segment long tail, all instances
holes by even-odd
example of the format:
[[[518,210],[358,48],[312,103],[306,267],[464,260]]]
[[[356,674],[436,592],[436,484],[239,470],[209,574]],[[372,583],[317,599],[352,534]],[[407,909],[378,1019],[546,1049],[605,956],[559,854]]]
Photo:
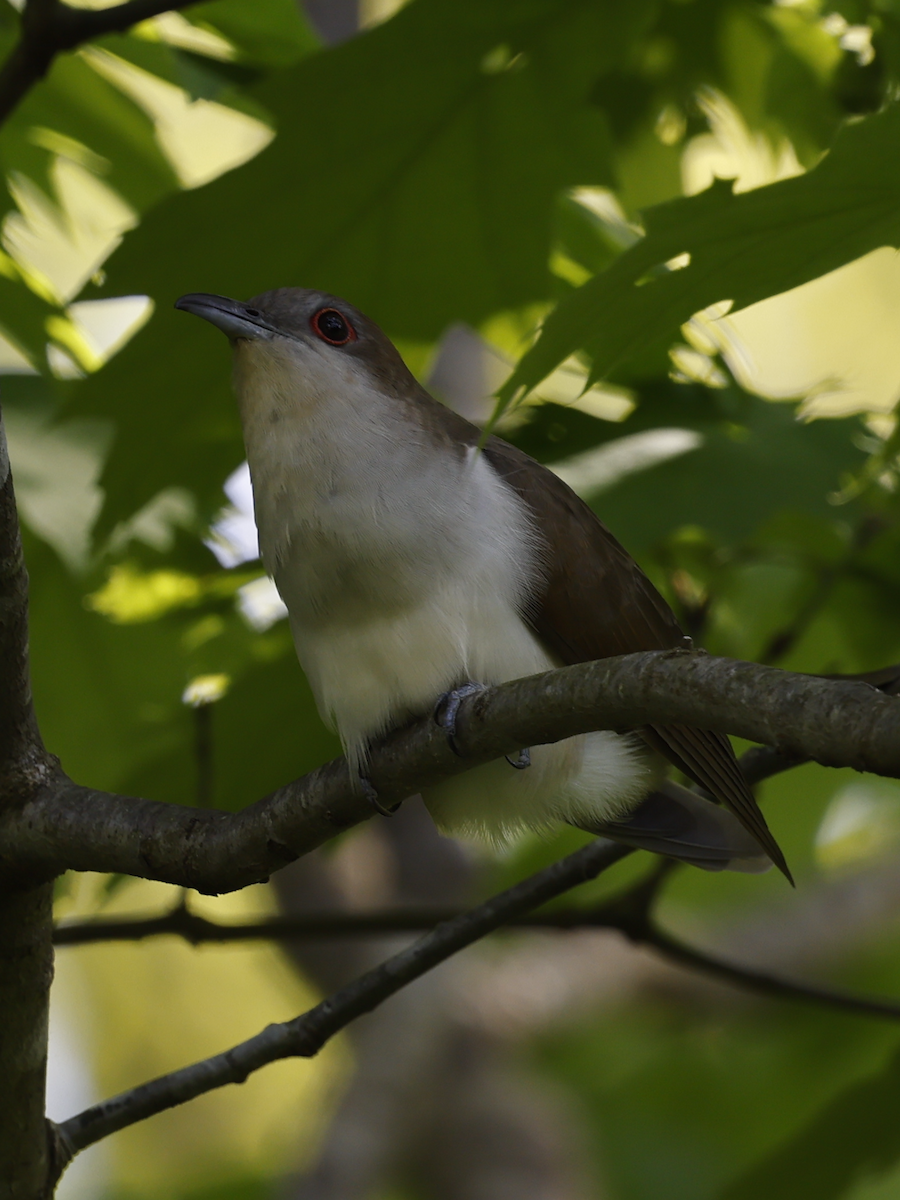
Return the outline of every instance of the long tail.
[[[578,822],[578,827],[596,835],[608,837],[632,846],[668,856],[709,871],[731,870],[754,873],[766,871],[772,866],[772,860],[761,848],[758,841],[733,814],[672,781],[666,781],[631,813],[614,821]]]

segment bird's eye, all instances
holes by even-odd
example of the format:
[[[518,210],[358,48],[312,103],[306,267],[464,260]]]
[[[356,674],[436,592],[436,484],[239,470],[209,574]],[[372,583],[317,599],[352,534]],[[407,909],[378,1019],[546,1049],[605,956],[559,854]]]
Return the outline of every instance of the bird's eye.
[[[334,308],[324,308],[315,313],[311,319],[311,325],[314,332],[323,340],[333,345],[343,345],[356,338],[356,332],[342,314]]]

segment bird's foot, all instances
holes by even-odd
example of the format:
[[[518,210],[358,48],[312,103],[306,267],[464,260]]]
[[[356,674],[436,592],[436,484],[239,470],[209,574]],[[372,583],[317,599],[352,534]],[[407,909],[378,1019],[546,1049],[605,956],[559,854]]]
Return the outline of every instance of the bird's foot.
[[[505,756],[506,760],[514,769],[523,770],[531,766],[531,757],[529,748],[522,748],[514,760],[510,755]]]
[[[375,812],[382,816],[387,817],[393,816],[399,806],[399,804],[392,809],[388,808],[381,803],[377,790],[366,776],[358,772],[357,774],[359,783],[364,796]]]
[[[439,699],[434,710],[434,719],[437,725],[445,731],[450,748],[456,756],[463,757],[455,740],[456,732],[456,721],[461,704],[463,700],[486,690],[487,685],[472,681],[468,681],[462,685],[444,694]],[[505,756],[506,760],[514,769],[523,770],[531,766],[530,748],[522,748],[514,760],[511,756]]]
[[[455,739],[457,715],[463,700],[486,690],[486,685],[472,681],[468,681],[459,687],[445,693],[439,698],[434,710],[434,721],[446,734],[449,747],[456,756],[463,757]]]

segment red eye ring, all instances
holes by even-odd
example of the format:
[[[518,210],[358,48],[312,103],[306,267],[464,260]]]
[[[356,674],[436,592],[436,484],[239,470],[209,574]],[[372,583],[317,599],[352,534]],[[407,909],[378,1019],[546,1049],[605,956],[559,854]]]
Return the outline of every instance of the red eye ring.
[[[333,307],[327,307],[317,311],[310,319],[310,323],[313,330],[321,339],[331,345],[340,346],[357,339],[356,332],[343,314]]]

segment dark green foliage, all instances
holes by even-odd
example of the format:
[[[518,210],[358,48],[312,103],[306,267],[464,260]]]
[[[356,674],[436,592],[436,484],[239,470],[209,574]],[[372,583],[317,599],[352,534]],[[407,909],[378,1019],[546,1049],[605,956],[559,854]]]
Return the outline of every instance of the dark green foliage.
[[[570,355],[634,391],[636,410],[619,425],[555,403],[532,407],[509,436],[541,461],[552,463],[667,428],[698,434],[696,447],[585,494],[667,595],[689,631],[711,651],[814,672],[867,670],[900,659],[900,547],[895,444],[876,437],[859,416],[803,424],[793,403],[760,399],[729,378],[721,389],[670,380],[669,349],[692,314],[724,299],[741,308],[808,281],[881,245],[900,245],[900,107],[888,103],[900,77],[900,8],[894,0],[847,0],[836,7],[851,25],[870,23],[875,56],[869,64],[842,50],[811,7],[724,0],[414,0],[390,20],[337,48],[320,48],[291,0],[218,0],[186,10],[185,18],[234,41],[231,62],[130,33],[105,39],[101,48],[188,92],[269,121],[276,136],[255,158],[202,187],[183,191],[147,112],[76,55],[62,57],[0,133],[0,163],[56,201],[54,168],[61,143],[135,210],[137,225],[78,299],[147,294],[156,306],[150,322],[99,372],[60,382],[45,367],[46,320],[59,306],[0,263],[0,325],[45,374],[4,379],[13,466],[20,480],[32,592],[32,667],[44,739],[79,782],[186,804],[197,799],[196,714],[181,697],[196,676],[227,674],[231,687],[211,711],[214,803],[233,811],[339,752],[315,712],[283,622],[259,635],[235,611],[236,588],[262,573],[258,563],[223,571],[201,540],[223,500],[222,482],[243,456],[225,339],[171,307],[183,291],[216,291],[243,298],[285,283],[326,288],[367,310],[422,368],[447,325],[544,327],[502,393],[533,387]],[[846,1198],[892,1200],[898,1195],[896,1030],[866,1020],[667,986],[542,1039],[534,1058],[574,1095],[591,1133],[602,1194],[618,1200],[748,1200],[752,1197]],[[798,875],[800,900],[774,878],[678,873],[665,896],[663,918],[684,937],[776,913],[772,927],[789,927],[822,880],[814,839],[829,801],[858,777],[809,765],[764,785],[766,812]],[[686,141],[708,128],[698,96],[711,87],[726,93],[750,131],[776,148],[787,135],[808,173],[735,196],[728,180],[684,198],[678,164]],[[881,924],[870,937],[796,969],[887,994],[900,994],[897,935]],[[515,848],[493,871],[498,887],[560,855],[583,835],[569,831]],[[569,189],[605,185],[647,236],[588,211]],[[71,505],[93,469],[106,491],[97,525],[70,533]],[[136,597],[166,583],[173,597],[129,615],[96,599],[124,579]],[[587,904],[646,868],[636,858],[573,898]],[[134,515],[172,487],[181,491],[149,534]],[[262,1197],[265,1184],[251,1179],[202,1197]],[[14,24],[0,13],[0,48],[11,44]]]
[[[819,1112],[791,1139],[722,1192],[720,1200],[753,1200],[762,1194],[775,1200],[785,1200],[801,1195],[815,1195],[818,1200],[834,1200],[845,1195],[854,1183],[885,1172],[900,1161],[900,1139],[897,1134],[896,1114],[900,1096],[900,1055],[894,1054],[883,1069],[867,1079],[851,1084]]]

